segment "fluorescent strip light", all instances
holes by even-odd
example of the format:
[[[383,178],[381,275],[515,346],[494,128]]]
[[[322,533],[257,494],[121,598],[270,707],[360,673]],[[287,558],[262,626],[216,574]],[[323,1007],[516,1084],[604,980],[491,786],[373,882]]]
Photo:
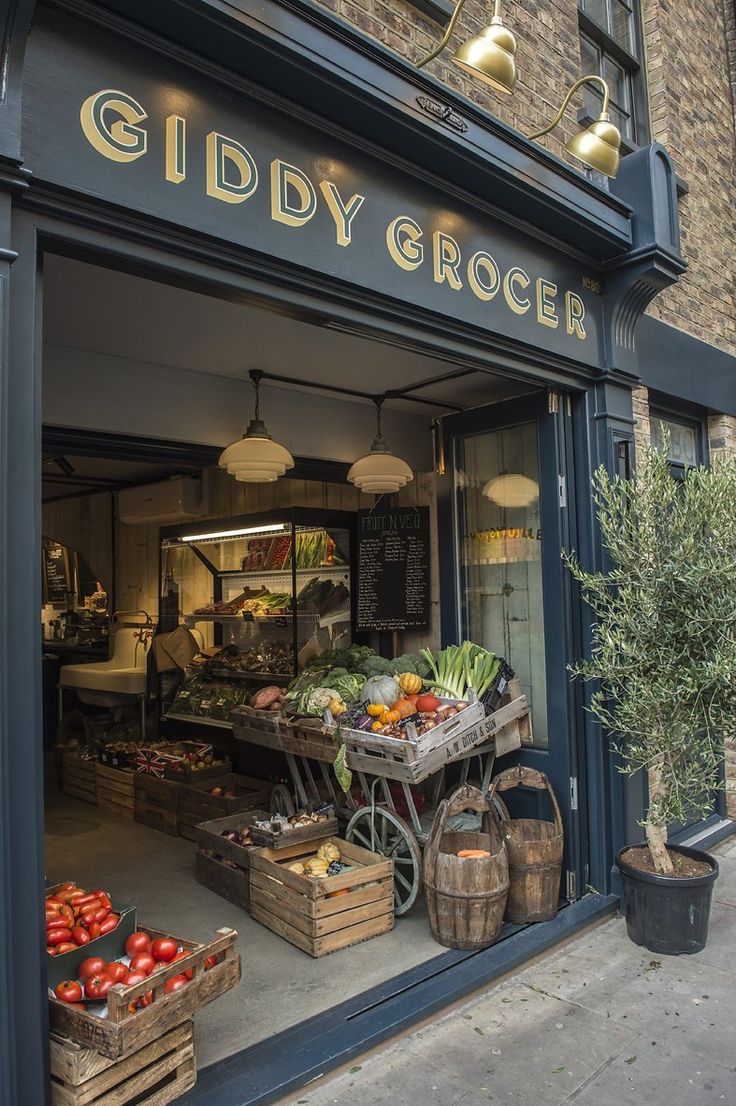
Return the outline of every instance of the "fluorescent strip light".
[[[269,525],[250,527],[211,533],[203,533],[183,536],[179,539],[185,542],[189,542],[236,537],[253,534],[266,533],[283,532],[287,527],[283,524],[269,524]]]

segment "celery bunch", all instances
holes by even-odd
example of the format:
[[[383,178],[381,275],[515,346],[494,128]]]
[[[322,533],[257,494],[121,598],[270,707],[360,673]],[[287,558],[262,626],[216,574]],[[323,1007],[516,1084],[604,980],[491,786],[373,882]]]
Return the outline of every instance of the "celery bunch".
[[[431,669],[432,676],[428,680],[434,687],[457,699],[466,699],[468,688],[473,688],[479,699],[483,697],[492,685],[499,672],[501,661],[495,654],[468,641],[464,641],[461,646],[451,645],[440,651],[436,656],[427,648],[421,649],[421,654]]]

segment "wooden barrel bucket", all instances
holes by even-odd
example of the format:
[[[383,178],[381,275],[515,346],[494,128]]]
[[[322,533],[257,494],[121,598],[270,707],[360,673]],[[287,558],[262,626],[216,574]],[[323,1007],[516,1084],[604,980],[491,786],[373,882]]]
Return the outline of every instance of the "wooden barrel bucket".
[[[475,787],[466,784],[440,804],[424,854],[423,877],[431,931],[435,940],[445,947],[469,950],[482,949],[495,942],[501,930],[509,883],[506,849],[497,816],[488,799]],[[479,832],[445,831],[447,819],[469,809],[482,815],[482,826]],[[485,857],[461,858],[456,854],[465,849],[486,850],[490,855]]]
[[[503,821],[502,830],[507,850],[510,882],[505,915],[506,920],[519,924],[551,920],[558,911],[564,840],[562,821],[558,802],[547,777],[537,770],[520,766],[506,770],[494,779],[488,795],[491,799],[498,792],[521,786],[548,791],[555,821],[525,818]]]

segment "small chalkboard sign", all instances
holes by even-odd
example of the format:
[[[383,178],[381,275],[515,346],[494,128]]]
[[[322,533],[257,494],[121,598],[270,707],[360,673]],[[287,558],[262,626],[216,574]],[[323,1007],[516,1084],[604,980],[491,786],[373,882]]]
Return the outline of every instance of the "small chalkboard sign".
[[[69,567],[65,547],[56,545],[43,550],[45,587],[46,593],[46,602],[54,604],[65,603],[67,592],[71,590],[69,578]]]
[[[357,521],[357,596],[356,627],[358,631],[394,631],[428,627],[429,620],[430,554],[429,507],[403,508],[359,511]]]

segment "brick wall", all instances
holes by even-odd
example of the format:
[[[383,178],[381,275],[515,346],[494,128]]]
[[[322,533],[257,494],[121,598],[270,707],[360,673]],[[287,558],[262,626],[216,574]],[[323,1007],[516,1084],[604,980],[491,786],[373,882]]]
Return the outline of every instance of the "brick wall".
[[[715,346],[736,352],[736,298],[733,294],[733,243],[736,233],[733,197],[736,193],[736,149],[733,90],[736,86],[736,30],[733,17],[733,0],[706,0],[694,5],[681,0],[641,0],[650,95],[652,137],[669,148],[679,175],[691,189],[680,201],[683,249],[690,268],[677,286],[662,293],[649,308],[652,315]],[[577,0],[507,0],[501,5],[504,21],[518,39],[518,85],[511,97],[498,95],[451,63],[452,48],[490,22],[491,1],[467,0],[450,46],[426,70],[506,122],[526,133],[539,128],[552,117],[568,85],[580,75]],[[325,6],[410,61],[416,61],[436,46],[443,29],[403,0],[321,0]],[[540,141],[556,154],[567,158],[562,145],[576,128],[575,111],[570,109],[556,132]]]

